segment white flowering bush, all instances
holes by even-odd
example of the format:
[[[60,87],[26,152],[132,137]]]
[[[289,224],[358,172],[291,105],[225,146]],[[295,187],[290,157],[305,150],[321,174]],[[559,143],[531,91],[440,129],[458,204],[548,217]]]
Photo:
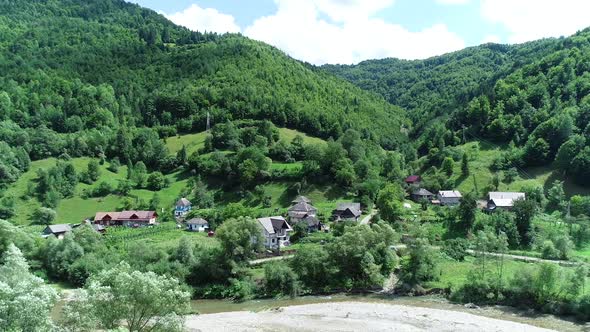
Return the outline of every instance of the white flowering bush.
[[[3,264],[0,268],[0,331],[51,331],[54,327],[50,318],[50,313],[58,297],[56,291],[51,287],[46,285],[42,279],[35,276],[29,271],[29,265],[20,250],[14,244],[9,244],[3,256]]]

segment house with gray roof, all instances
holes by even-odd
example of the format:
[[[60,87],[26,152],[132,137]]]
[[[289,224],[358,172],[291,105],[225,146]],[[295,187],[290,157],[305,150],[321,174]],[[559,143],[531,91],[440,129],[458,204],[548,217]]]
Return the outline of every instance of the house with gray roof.
[[[174,213],[176,218],[181,218],[185,216],[188,212],[192,210],[192,203],[187,199],[183,197],[178,200],[175,205],[175,209]]]
[[[43,230],[42,235],[42,236],[46,238],[50,236],[54,236],[58,239],[63,239],[67,233],[71,232],[73,227],[69,224],[57,224],[55,225],[49,225]]]
[[[190,219],[185,222],[186,226],[187,231],[198,232],[206,232],[209,227],[208,221],[202,218],[198,217],[199,218],[194,218]]]
[[[462,197],[462,195],[459,191],[455,190],[440,190],[437,196],[439,201],[441,205],[446,206],[454,206],[459,205]]]
[[[423,188],[418,188],[420,189],[416,189],[411,192],[411,199],[416,202],[418,202],[422,200],[426,200],[429,201],[433,199],[435,195],[431,192]]]
[[[291,201],[296,204],[289,208],[288,213],[289,222],[292,226],[301,222],[308,224],[308,232],[320,230],[322,226],[317,215],[317,209],[311,204],[311,200],[304,196],[298,196],[295,200]]]
[[[514,202],[518,200],[522,200],[526,199],[525,193],[519,192],[489,192],[488,196],[488,200],[486,210],[490,211],[494,211],[498,209],[502,209],[509,210],[514,206]]]
[[[302,202],[306,203],[311,204],[311,200],[308,198],[304,196],[298,196],[291,202],[294,204],[300,203]]]
[[[263,243],[266,248],[274,250],[279,249],[284,246],[290,245],[290,234],[293,230],[287,222],[284,217],[280,216],[274,216],[270,217],[266,217],[257,219],[261,230],[263,239]]]
[[[358,220],[362,213],[360,203],[338,203],[337,208],[333,210],[332,217],[334,221],[358,221]]]

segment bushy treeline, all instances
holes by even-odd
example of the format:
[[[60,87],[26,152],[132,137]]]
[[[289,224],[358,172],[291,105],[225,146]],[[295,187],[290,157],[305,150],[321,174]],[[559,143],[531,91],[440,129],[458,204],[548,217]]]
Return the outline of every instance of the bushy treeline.
[[[562,315],[574,315],[583,320],[590,319],[589,296],[585,288],[588,271],[587,267],[583,264],[568,268],[561,267],[557,264],[547,263],[532,264],[514,273],[510,277],[506,276],[507,271],[505,254],[509,245],[506,235],[502,232],[498,233],[479,231],[473,240],[475,254],[476,258],[465,282],[451,290],[450,298],[457,301],[485,304],[504,304],[519,307],[531,308],[544,312]],[[488,254],[495,251],[494,256]]]
[[[0,220],[0,254],[7,250],[10,243],[14,243],[25,255],[36,273],[56,281],[65,281],[75,285],[84,285],[89,277],[116,266],[122,261],[128,262],[132,270],[153,272],[174,277],[194,287],[198,297],[226,297],[240,299],[256,296],[294,295],[304,292],[319,292],[337,290],[366,289],[380,286],[397,265],[397,256],[390,248],[395,238],[395,233],[389,225],[379,224],[368,226],[347,226],[327,244],[306,246],[288,263],[277,263],[265,267],[264,279],[255,279],[248,267],[248,261],[254,258],[257,252],[262,252],[260,230],[256,221],[248,217],[228,218],[215,230],[219,245],[207,246],[191,241],[189,237],[182,238],[176,247],[166,250],[140,242],[127,245],[109,242],[89,226],[80,226],[60,240],[50,238],[46,240],[28,234],[7,222]]]
[[[371,206],[379,191],[386,181],[400,181],[407,173],[406,165],[408,160],[415,158],[415,152],[410,148],[397,152],[385,151],[374,142],[362,139],[362,135],[355,130],[350,129],[343,133],[338,140],[329,139],[325,144],[306,144],[302,136],[295,136],[291,142],[279,139],[276,128],[268,121],[229,122],[216,125],[211,132],[211,136],[206,139],[205,148],[192,154],[188,159],[188,166],[201,175],[223,178],[226,186],[240,186],[246,190],[253,190],[257,185],[273,179],[280,180],[286,177],[299,183],[299,189],[306,183],[334,182],[341,188],[354,191],[365,206]],[[280,162],[300,162],[303,167],[291,174],[270,171],[272,160]]]

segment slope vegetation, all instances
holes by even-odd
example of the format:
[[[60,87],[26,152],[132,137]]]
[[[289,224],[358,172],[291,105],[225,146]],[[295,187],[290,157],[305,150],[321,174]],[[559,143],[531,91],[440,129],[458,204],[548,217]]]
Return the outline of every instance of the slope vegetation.
[[[348,128],[353,128],[385,146],[393,147],[401,139],[400,128],[404,122],[402,112],[379,97],[291,58],[271,46],[236,35],[203,34],[178,27],[157,13],[120,0],[81,1],[75,0],[27,1],[4,1],[0,3],[0,84],[0,120],[12,120],[24,128],[44,126],[61,133],[72,133],[91,128],[125,126],[148,126],[160,128],[160,132],[204,130],[208,112],[214,123],[246,118],[269,119],[278,125],[299,129],[315,136],[336,138]]]

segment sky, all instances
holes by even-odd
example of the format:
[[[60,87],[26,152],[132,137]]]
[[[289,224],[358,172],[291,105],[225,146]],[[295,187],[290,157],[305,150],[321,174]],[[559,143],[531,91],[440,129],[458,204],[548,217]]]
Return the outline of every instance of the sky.
[[[406,59],[422,59],[489,42],[514,44],[547,37],[568,36],[590,25],[590,1],[586,0],[130,0],[159,12],[175,23],[197,31],[224,32],[238,32],[248,37],[268,43],[282,50],[294,58],[318,65],[325,64],[355,64],[364,60],[391,57]]]

